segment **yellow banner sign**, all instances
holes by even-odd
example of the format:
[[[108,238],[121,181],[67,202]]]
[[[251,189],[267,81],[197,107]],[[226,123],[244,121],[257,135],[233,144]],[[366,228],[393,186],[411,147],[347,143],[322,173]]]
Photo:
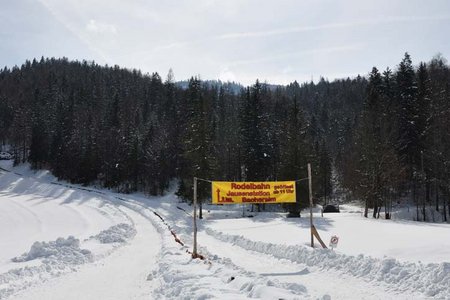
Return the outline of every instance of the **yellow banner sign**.
[[[212,204],[227,204],[246,203],[250,204],[259,203],[292,203],[296,202],[296,198],[295,181],[260,182],[230,182],[212,181]]]

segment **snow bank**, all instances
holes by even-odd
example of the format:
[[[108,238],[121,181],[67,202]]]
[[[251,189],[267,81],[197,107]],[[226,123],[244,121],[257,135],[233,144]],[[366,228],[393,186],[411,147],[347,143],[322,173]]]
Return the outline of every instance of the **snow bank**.
[[[80,241],[72,236],[66,238],[59,238],[55,241],[45,242],[34,242],[29,251],[18,257],[12,258],[12,261],[18,263],[24,263],[35,260],[41,259],[41,264],[12,269],[7,272],[0,275],[0,300],[14,293],[38,282],[41,282],[68,272],[74,271],[76,266],[92,261],[93,257],[90,251],[85,249],[80,249]]]
[[[23,254],[19,257],[12,258],[12,262],[23,262],[41,258],[54,261],[61,263],[74,264],[72,265],[82,264],[88,262],[92,259],[92,255],[90,251],[85,249],[80,249],[80,241],[72,236],[70,236],[66,239],[59,237],[56,241],[44,242],[35,242],[31,247],[30,251]]]
[[[250,250],[299,263],[325,270],[334,270],[370,281],[383,282],[392,290],[403,291],[413,290],[418,291],[429,297],[433,297],[437,299],[447,299],[450,294],[450,263],[445,262],[437,264],[435,263],[425,264],[419,263],[402,263],[394,259],[378,259],[362,255],[354,256],[340,254],[327,249],[319,249],[313,250],[301,245],[296,246],[292,245],[288,246],[255,241],[252,241],[240,235],[230,235],[206,228],[204,232],[222,241]]]
[[[108,229],[102,231],[98,234],[90,238],[99,240],[102,244],[117,243],[124,243],[128,240],[133,238],[136,234],[135,228],[128,224],[123,223],[112,226]]]
[[[154,291],[154,297],[160,299],[233,299],[233,300],[254,298],[265,299],[308,299],[309,297],[304,286],[299,284],[291,284],[281,283],[276,280],[271,280],[265,277],[255,273],[249,272],[235,265],[228,259],[223,259],[216,256],[210,256],[211,258],[204,261],[197,259],[191,259],[190,254],[186,253],[187,246],[173,246],[173,240],[171,236],[165,235],[163,242],[163,250],[159,258],[157,269],[148,275],[147,280],[158,282],[157,287]],[[209,256],[207,250],[202,248],[200,252]]]

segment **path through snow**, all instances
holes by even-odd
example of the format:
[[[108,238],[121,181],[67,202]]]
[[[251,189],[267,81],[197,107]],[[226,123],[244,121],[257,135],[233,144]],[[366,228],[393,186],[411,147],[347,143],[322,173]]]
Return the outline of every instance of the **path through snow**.
[[[192,208],[184,203],[179,203],[173,192],[165,196],[148,198],[141,195],[123,195],[56,182],[48,173],[34,173],[27,171],[25,175],[0,172],[0,233],[4,239],[0,240],[0,298],[25,299],[245,299],[253,298],[270,299],[447,299],[450,293],[450,264],[444,261],[445,249],[433,258],[439,263],[431,264],[340,253],[311,249],[302,242],[293,243],[286,235],[304,236],[304,224],[281,218],[276,214],[261,218],[239,219],[220,208],[205,214],[206,218],[200,222],[199,242],[201,254],[206,256],[205,260],[192,260],[189,253],[192,243]],[[342,222],[375,227],[374,223],[343,214],[334,219],[322,219],[319,225],[328,230],[346,229],[338,225]],[[416,224],[382,222],[385,228],[395,227],[407,231],[417,228]],[[446,232],[447,226],[421,227],[424,234],[431,228],[441,234]],[[175,233],[182,243],[175,242]]]
[[[138,213],[130,209],[123,208],[124,212],[133,219],[136,231],[136,236],[126,245],[117,250],[107,257],[93,264],[84,266],[78,271],[59,278],[48,283],[29,290],[11,299],[75,299],[73,300],[82,299],[148,299],[155,286],[152,282],[147,280],[148,274],[152,272],[157,265],[156,259],[161,248],[161,239],[160,235],[151,223],[145,218]]]

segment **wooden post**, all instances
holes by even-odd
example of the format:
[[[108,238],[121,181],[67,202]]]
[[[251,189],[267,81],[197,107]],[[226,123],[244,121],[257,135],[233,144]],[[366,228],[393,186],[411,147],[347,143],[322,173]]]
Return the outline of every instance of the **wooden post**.
[[[308,174],[309,188],[309,192],[310,210],[310,222],[311,240],[311,247],[315,248],[314,247],[314,243],[313,224],[313,207],[312,188],[312,180],[311,169],[311,165],[309,162],[307,166],[308,170]]]
[[[327,248],[325,244],[322,240],[318,232],[315,227],[316,226],[312,226],[311,231],[314,237],[315,236],[316,238],[324,249],[328,249]]]
[[[194,177],[193,186],[193,206],[194,210],[193,217],[194,237],[193,248],[192,256],[193,258],[197,258],[198,254],[197,253],[197,209],[197,179],[198,178]]]

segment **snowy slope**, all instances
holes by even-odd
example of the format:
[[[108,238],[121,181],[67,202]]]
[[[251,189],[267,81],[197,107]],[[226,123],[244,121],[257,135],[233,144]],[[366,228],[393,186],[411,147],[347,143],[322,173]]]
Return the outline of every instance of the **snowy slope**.
[[[0,299],[230,299],[446,299],[450,298],[450,271],[448,239],[449,226],[401,221],[372,220],[362,218],[357,208],[347,207],[343,213],[315,217],[316,226],[327,244],[332,234],[340,235],[339,247],[334,251],[308,248],[309,238],[308,218],[287,219],[280,213],[260,213],[251,218],[241,218],[242,208],[238,206],[206,206],[205,218],[199,221],[199,249],[205,260],[192,260],[189,253],[192,249],[192,207],[179,201],[172,191],[165,196],[148,198],[142,195],[120,195],[108,191],[85,188],[58,182],[46,172],[33,173],[24,168],[14,169],[19,174],[0,172],[0,228],[2,236],[0,252]]]

